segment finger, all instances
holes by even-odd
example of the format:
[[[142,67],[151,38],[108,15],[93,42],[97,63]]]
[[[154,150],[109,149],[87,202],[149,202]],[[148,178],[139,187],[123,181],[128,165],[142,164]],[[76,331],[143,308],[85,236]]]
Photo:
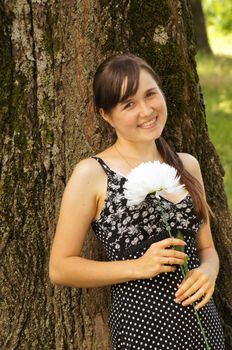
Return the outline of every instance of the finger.
[[[186,280],[183,281],[178,291],[176,296],[179,297],[188,290],[192,292],[194,292],[199,289],[203,286],[205,285],[208,287],[210,287],[211,283],[210,282],[205,275],[200,274],[199,271],[195,270],[192,270],[188,276]]]
[[[176,297],[178,298],[189,289],[195,284],[198,279],[198,276],[195,275],[190,271],[187,278],[183,280],[183,281],[180,286],[178,290],[175,294]]]
[[[193,281],[192,283],[188,278],[184,280],[178,290],[176,291],[175,296],[178,300],[181,299],[182,295],[185,294],[188,289],[190,289],[193,283]]]
[[[169,257],[180,258],[184,259],[187,255],[186,253],[182,252],[172,249],[163,249],[162,254],[165,256]]]
[[[184,263],[184,259],[182,259],[171,257],[162,257],[160,260],[161,264],[172,265],[183,265]]]
[[[197,269],[193,269],[188,272],[187,276],[185,276],[181,283],[179,287],[180,293],[182,293],[182,288],[186,290],[188,287],[189,289],[189,284],[193,284],[194,283],[201,278],[205,280],[206,282],[206,280],[205,276],[201,274],[201,272]],[[187,287],[186,285],[187,283]],[[178,292],[179,294],[179,291]]]
[[[197,280],[194,284],[181,293],[179,295],[179,291],[175,293],[177,301],[181,302],[198,291],[199,290],[200,290],[204,285],[206,289],[209,288],[209,284],[208,283],[206,284],[201,280]]]
[[[199,303],[195,304],[195,309],[198,310],[204,306],[204,305],[208,303],[213,294],[214,290],[214,287],[211,287],[207,293],[204,297]]]
[[[182,240],[174,238],[168,238],[163,240],[162,240],[159,242],[158,243],[161,248],[166,248],[170,246],[184,246],[187,244]]]
[[[161,270],[161,272],[175,272],[176,269],[177,268],[169,265],[162,265]]]
[[[200,289],[194,294],[189,297],[182,302],[182,306],[186,306],[190,305],[201,298],[206,294],[207,290],[207,288],[205,286]]]

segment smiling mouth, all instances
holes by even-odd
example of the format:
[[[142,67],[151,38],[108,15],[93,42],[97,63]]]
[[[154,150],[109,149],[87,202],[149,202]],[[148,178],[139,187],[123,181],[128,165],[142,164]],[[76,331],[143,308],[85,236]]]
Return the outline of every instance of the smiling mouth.
[[[148,129],[154,127],[157,123],[157,118],[159,117],[155,116],[157,117],[152,118],[150,121],[142,123],[143,124],[141,124],[137,126],[141,128]]]

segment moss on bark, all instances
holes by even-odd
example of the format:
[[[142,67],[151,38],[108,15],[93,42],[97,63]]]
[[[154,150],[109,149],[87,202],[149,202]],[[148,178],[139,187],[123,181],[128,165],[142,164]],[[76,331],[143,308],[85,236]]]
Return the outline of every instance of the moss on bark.
[[[9,106],[11,103],[12,79],[13,81],[12,75],[14,67],[14,61],[12,58],[12,50],[10,37],[11,33],[11,29],[12,19],[13,14],[6,16],[5,3],[1,0],[0,3],[0,38],[1,36],[0,45],[0,82],[1,80],[0,89],[0,106],[1,110],[0,127],[1,133],[7,126],[7,121],[10,116],[10,111]],[[2,136],[0,141],[1,147],[3,144],[3,139]]]
[[[55,34],[55,29],[57,25],[58,21],[58,15],[57,13],[53,13],[51,12],[51,8],[49,7],[46,15],[46,19],[45,24],[42,28],[43,32],[43,38],[44,48],[49,55],[53,63],[55,55],[59,52],[60,48],[60,42],[56,33]]]

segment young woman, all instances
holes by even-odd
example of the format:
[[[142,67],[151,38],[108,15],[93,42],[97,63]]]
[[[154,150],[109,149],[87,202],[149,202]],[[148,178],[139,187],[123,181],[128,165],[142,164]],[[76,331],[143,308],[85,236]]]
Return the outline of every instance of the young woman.
[[[145,61],[131,54],[123,54],[110,57],[99,66],[95,75],[93,84],[96,108],[102,117],[114,128],[117,138],[114,144],[94,157],[83,160],[76,166],[66,187],[62,201],[59,219],[50,257],[50,278],[54,284],[78,287],[97,287],[112,284],[112,308],[109,323],[112,342],[112,349],[129,350],[163,349],[168,350],[207,349],[194,312],[192,304],[196,304],[211,350],[224,350],[223,330],[212,298],[219,267],[219,261],[212,239],[200,168],[196,159],[188,154],[173,152],[161,135],[167,119],[167,105],[157,75]],[[160,198],[161,205],[168,215],[173,236],[180,229],[184,235],[185,241],[175,238],[169,238],[153,193],[148,195],[140,207],[128,206],[124,193],[124,185],[131,170],[143,162],[155,160],[167,163],[176,168],[185,187],[182,193],[170,194]],[[109,261],[94,261],[79,256],[90,224],[105,248]],[[186,253],[189,258],[189,273],[187,278],[183,279],[180,266],[184,264]],[[174,249],[173,246],[185,246],[185,253]]]

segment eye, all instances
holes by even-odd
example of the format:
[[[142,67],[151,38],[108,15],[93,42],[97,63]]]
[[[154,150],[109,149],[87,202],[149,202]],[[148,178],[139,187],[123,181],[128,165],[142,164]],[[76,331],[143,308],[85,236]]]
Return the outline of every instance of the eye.
[[[148,93],[147,91],[146,97],[151,97],[155,95],[156,94],[155,91],[149,91]]]
[[[132,107],[133,107],[134,104],[133,101],[129,101],[125,104],[123,109],[128,109]]]

